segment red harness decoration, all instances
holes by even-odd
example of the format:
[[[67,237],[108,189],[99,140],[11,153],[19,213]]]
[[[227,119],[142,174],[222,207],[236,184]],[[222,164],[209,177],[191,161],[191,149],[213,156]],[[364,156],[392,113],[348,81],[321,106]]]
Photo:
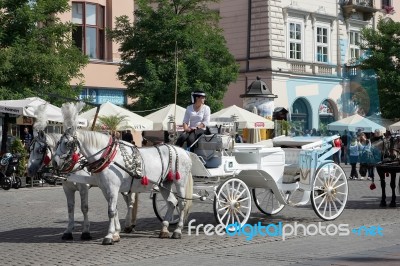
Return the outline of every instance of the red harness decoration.
[[[51,158],[47,155],[44,157],[43,163],[46,167],[51,161]]]
[[[111,136],[107,147],[103,153],[98,161],[102,161],[98,168],[91,171],[92,173],[96,173],[100,172],[109,166],[114,158],[115,158],[117,151],[117,149],[119,145],[117,141],[114,141],[113,137]]]
[[[71,163],[68,168],[62,171],[62,172],[66,173],[70,173],[73,169],[76,164],[79,160],[79,153],[74,153],[71,158]]]

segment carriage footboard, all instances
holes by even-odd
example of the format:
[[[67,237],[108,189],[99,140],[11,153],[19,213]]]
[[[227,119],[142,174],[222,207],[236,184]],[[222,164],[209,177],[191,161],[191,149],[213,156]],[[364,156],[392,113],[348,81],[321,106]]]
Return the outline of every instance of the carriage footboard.
[[[247,186],[253,188],[268,188],[272,190],[275,195],[275,198],[282,204],[288,204],[288,203],[285,198],[285,197],[282,193],[278,188],[276,181],[264,171],[260,170],[242,170],[239,174],[234,177],[237,178],[241,180],[246,183]]]

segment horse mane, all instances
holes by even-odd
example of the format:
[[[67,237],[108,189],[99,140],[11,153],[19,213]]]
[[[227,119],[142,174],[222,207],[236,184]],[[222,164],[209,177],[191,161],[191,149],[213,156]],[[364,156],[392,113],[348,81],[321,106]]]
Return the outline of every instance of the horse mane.
[[[47,126],[47,116],[46,112],[47,104],[47,103],[40,105],[39,105],[35,111],[34,114],[36,117],[33,127],[35,130],[36,131],[45,130],[45,129]]]
[[[47,145],[48,145],[52,148],[50,149],[54,149],[57,143],[60,139],[62,135],[63,134],[55,133],[49,133],[45,135],[46,137],[46,141]]]
[[[107,144],[110,137],[110,136],[99,132],[86,130],[79,130],[78,133],[83,137],[81,138],[85,140],[83,142],[91,147],[98,149],[104,149]]]
[[[79,112],[81,111],[85,104],[86,103],[80,102],[76,103],[64,103],[61,108],[61,111],[63,116],[64,126],[67,128],[74,128],[76,129],[78,125],[78,120],[77,122]]]

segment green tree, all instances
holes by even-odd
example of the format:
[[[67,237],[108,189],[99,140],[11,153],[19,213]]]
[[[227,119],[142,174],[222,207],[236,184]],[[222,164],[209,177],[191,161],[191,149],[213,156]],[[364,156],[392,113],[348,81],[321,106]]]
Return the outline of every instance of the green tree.
[[[47,99],[54,103],[62,103],[62,99],[48,99],[47,94],[51,93],[56,95],[68,97],[76,97],[80,92],[80,86],[72,87],[70,83],[71,79],[80,77],[80,71],[87,64],[88,60],[77,47],[73,45],[71,34],[73,27],[72,23],[62,23],[58,15],[70,10],[69,0],[0,0],[0,99],[16,99],[24,97],[37,96]]]
[[[361,34],[363,41],[360,45],[362,49],[366,50],[366,54],[365,59],[360,62],[360,66],[364,71],[364,76],[362,84],[368,94],[371,108],[368,113],[380,111],[383,117],[390,118],[394,118],[399,117],[399,112],[395,107],[400,105],[400,38],[400,23],[386,18],[384,19],[380,18],[376,29],[370,28],[363,29]]]
[[[134,23],[130,22],[127,16],[117,17],[115,30],[109,31],[110,37],[121,43],[120,49],[122,61],[118,72],[118,76],[128,88],[128,95],[132,97],[138,97],[138,102],[134,105],[135,110],[151,109],[173,103],[175,98],[174,94],[177,80],[177,103],[185,107],[189,102],[191,91],[202,90],[208,94],[207,101],[213,111],[222,108],[222,100],[229,84],[237,79],[238,73],[238,67],[233,56],[229,52],[221,30],[218,25],[219,19],[217,12],[210,10],[206,5],[219,0],[138,0]]]

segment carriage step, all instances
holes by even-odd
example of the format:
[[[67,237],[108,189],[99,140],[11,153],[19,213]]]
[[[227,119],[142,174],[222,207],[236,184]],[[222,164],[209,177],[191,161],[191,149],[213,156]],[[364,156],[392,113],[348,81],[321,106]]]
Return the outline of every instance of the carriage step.
[[[303,196],[301,200],[302,201],[296,202],[290,202],[290,200],[288,204],[293,207],[300,206],[302,206],[308,203],[310,199],[311,191],[305,191],[303,192]]]

